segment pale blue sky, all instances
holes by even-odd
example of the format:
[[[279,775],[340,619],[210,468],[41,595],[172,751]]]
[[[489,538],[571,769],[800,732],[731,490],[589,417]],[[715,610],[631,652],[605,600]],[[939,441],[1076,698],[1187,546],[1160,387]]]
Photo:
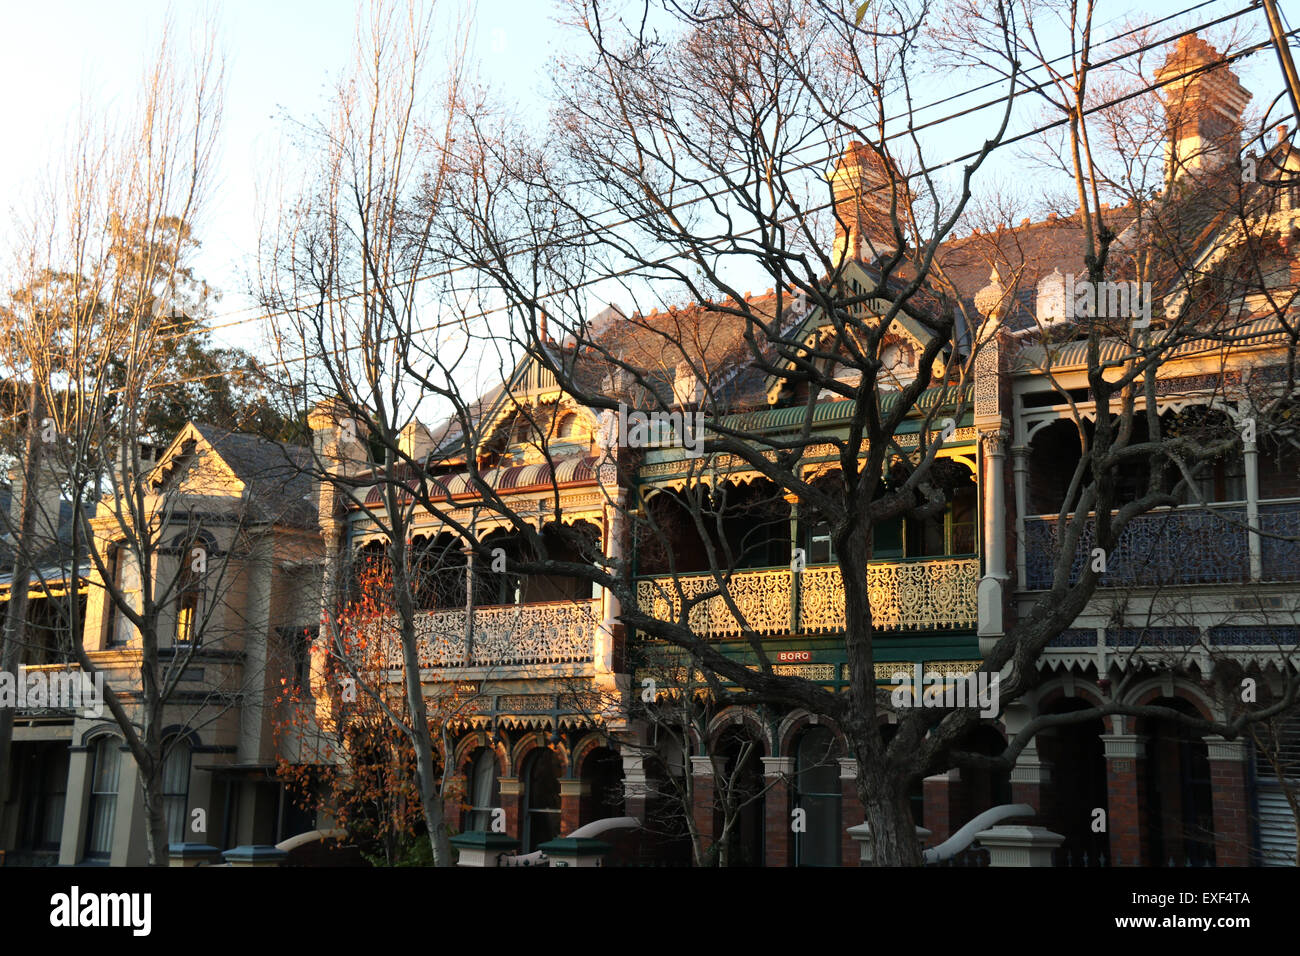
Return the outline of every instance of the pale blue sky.
[[[325,113],[332,81],[350,62],[357,6],[353,0],[228,0],[215,6],[225,54],[228,80],[216,200],[200,227],[203,244],[199,272],[227,294],[216,310],[224,314],[246,306],[242,275],[256,249],[258,217],[256,185],[266,169],[280,157],[285,114],[301,119]],[[5,146],[0,152],[0,207],[19,202],[64,132],[87,91],[102,105],[127,100],[158,38],[159,26],[170,6],[183,34],[200,7],[196,4],[146,0],[112,3],[65,0],[24,3],[9,0],[0,11],[0,68]],[[574,38],[551,21],[558,7],[548,0],[486,0],[480,5],[474,54],[482,78],[517,102],[527,115],[542,117],[548,60]],[[1254,108],[1283,88],[1274,54],[1265,50],[1236,67],[1244,84],[1255,93]],[[935,158],[943,157],[942,146],[977,143],[988,134],[988,121],[976,115],[935,135]],[[1108,37],[1133,11],[1123,3],[1100,3],[1098,34]],[[947,76],[918,92],[928,101],[961,91],[961,81]],[[1188,1],[1154,0],[1143,5],[1140,13],[1154,18],[1188,6]],[[990,180],[1024,177],[1010,155],[989,170]],[[1198,21],[1239,8],[1220,1],[1197,12]],[[1246,15],[1262,38],[1263,13]],[[251,346],[246,328],[232,340]]]

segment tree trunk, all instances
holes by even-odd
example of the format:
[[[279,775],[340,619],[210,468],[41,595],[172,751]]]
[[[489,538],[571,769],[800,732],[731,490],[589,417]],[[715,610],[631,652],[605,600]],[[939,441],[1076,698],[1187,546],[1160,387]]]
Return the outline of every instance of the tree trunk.
[[[898,772],[875,770],[860,760],[857,787],[859,796],[863,803],[873,846],[873,866],[922,866],[921,848],[916,835],[907,789],[908,781]]]
[[[44,409],[41,390],[33,379],[29,407],[29,416],[26,440],[26,459],[20,528],[14,548],[14,568],[10,592],[10,599],[0,637],[0,670],[13,675],[16,682],[26,635],[26,619],[37,514],[40,496],[38,486],[43,448],[41,432]],[[12,736],[16,707],[2,707],[0,711],[0,780],[9,773],[12,747]],[[75,556],[72,563],[72,574],[76,574]]]

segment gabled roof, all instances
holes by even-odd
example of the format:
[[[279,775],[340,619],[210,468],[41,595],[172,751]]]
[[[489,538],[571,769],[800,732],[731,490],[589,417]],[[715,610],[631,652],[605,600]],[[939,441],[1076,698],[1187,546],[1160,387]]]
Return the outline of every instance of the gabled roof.
[[[203,449],[200,454],[223,469],[242,486],[242,499],[252,520],[311,528],[316,522],[316,508],[310,466],[312,458],[310,450],[300,446],[276,442],[254,435],[240,433],[208,424],[191,422],[175,438],[151,474],[151,480],[161,483],[191,440]]]

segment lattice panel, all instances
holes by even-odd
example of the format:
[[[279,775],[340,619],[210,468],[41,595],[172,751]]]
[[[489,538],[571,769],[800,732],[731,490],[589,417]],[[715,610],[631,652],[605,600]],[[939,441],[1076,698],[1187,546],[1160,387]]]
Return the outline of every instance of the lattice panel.
[[[977,588],[979,568],[977,559],[936,559],[936,560],[869,565],[867,585],[874,627],[883,630],[932,629],[974,627],[977,621]],[[800,627],[807,632],[843,630],[845,619],[844,594],[838,566],[805,569],[801,585]]]
[[[599,621],[599,601],[584,601],[474,609],[473,654],[466,658],[466,612],[462,609],[430,611],[419,614],[416,621],[421,666],[428,667],[513,665],[583,662],[591,660],[595,631]]]
[[[1209,511],[1158,512],[1137,517],[1126,526],[1114,551],[1107,556],[1106,571],[1099,580],[1102,587],[1129,586],[1162,586],[1207,583],[1223,583],[1249,580],[1249,553],[1244,508]],[[1062,532],[1055,517],[1026,518],[1025,522],[1027,586],[1032,589],[1050,589]],[[1078,580],[1095,547],[1095,525],[1090,519],[1081,535],[1070,572],[1071,583]]]
[[[787,570],[735,572],[725,586],[743,615],[750,631],[765,634],[786,633],[789,629],[791,590],[791,572]],[[660,620],[677,620],[681,612],[682,602],[719,589],[717,580],[711,575],[654,578],[638,582],[638,604]],[[744,630],[719,593],[691,607],[688,623],[694,634],[710,637],[738,636]]]

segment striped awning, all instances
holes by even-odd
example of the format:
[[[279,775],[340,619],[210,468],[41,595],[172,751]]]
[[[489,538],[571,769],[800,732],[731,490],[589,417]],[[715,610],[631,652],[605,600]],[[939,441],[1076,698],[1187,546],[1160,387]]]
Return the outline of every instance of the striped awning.
[[[503,494],[513,494],[534,491],[542,491],[594,483],[596,479],[596,456],[561,459],[553,463],[548,462],[502,467],[479,472],[478,476],[490,489]],[[435,500],[453,501],[480,497],[483,489],[471,473],[467,470],[453,474],[425,478],[429,496]],[[376,485],[366,494],[365,505],[372,507],[383,506],[385,491],[384,485]],[[408,489],[415,489],[418,478],[404,481],[405,488],[401,493],[403,502],[409,502],[412,497]]]

